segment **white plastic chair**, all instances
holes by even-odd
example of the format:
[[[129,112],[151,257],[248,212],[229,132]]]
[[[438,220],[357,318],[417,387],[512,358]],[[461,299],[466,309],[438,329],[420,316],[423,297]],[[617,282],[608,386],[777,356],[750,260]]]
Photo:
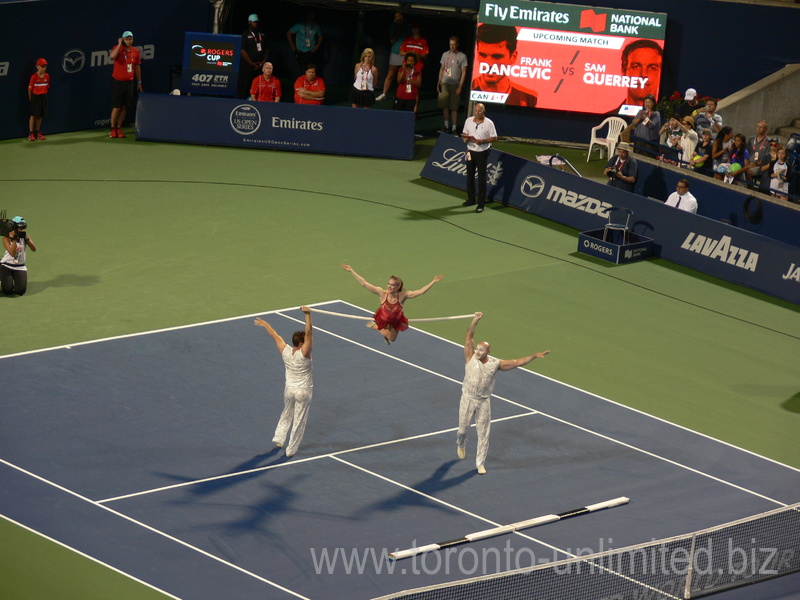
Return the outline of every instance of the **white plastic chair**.
[[[599,125],[592,128],[589,149],[587,153],[587,162],[589,162],[593,146],[596,145],[600,147],[600,158],[604,157],[602,148],[606,148],[606,156],[610,157],[614,150],[618,142],[622,130],[627,126],[627,122],[623,119],[619,117],[608,117]],[[599,132],[608,125],[607,134],[603,137],[599,137]]]

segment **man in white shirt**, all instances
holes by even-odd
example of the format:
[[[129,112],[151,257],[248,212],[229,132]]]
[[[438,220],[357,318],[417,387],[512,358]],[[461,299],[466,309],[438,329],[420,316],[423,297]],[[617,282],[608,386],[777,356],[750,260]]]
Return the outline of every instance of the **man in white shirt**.
[[[471,422],[475,420],[478,439],[476,466],[479,474],[486,474],[485,461],[488,452],[491,417],[490,401],[498,370],[505,371],[526,365],[537,358],[541,358],[550,353],[550,350],[536,353],[514,360],[502,360],[489,356],[490,346],[488,342],[474,343],[474,333],[478,322],[484,314],[477,311],[467,330],[464,351],[466,362],[459,411],[459,424],[457,438],[457,455],[462,460],[466,455],[466,441]]]
[[[494,123],[489,119],[485,117],[485,107],[481,102],[474,105],[473,112],[474,116],[467,118],[461,136],[467,144],[466,160],[467,170],[467,191],[468,199],[461,206],[471,206],[476,204],[475,176],[476,172],[478,180],[477,195],[477,206],[475,212],[480,213],[484,211],[484,205],[486,198],[487,164],[492,143],[498,139]]]
[[[676,191],[671,194],[666,201],[666,205],[678,208],[685,211],[693,213],[697,213],[698,204],[694,196],[689,191],[689,181],[686,179],[682,179],[677,182]]]

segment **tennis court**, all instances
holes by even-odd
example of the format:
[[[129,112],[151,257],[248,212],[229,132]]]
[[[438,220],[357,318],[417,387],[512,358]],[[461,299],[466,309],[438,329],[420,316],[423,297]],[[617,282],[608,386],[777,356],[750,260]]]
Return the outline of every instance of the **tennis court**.
[[[499,373],[493,404],[492,436],[486,476],[478,476],[474,464],[475,434],[471,431],[466,460],[455,458],[455,433],[464,355],[459,345],[413,327],[389,348],[362,321],[313,312],[315,328],[315,389],[308,429],[300,451],[289,461],[269,441],[281,406],[283,367],[273,344],[249,315],[3,357],[0,372],[27,381],[24,404],[3,395],[0,512],[8,519],[55,540],[171,596],[186,599],[250,598],[369,599],[401,590],[562,559],[572,555],[615,548],[689,532],[796,502],[800,471],[523,369]],[[406,561],[386,561],[388,552],[618,497],[629,496],[630,504],[471,544],[468,551],[431,553]],[[301,327],[302,315],[295,307],[262,314],[284,336]],[[796,574],[759,585],[759,598],[781,597]],[[369,312],[338,300],[315,307],[363,317]]]

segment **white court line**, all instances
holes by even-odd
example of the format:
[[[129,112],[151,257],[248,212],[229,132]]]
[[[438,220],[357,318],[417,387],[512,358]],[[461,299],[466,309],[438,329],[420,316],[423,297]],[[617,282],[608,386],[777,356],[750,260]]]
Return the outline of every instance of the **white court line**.
[[[11,468],[86,502],[154,533],[214,560],[253,578],[294,596],[302,600],[312,600],[265,578],[251,572],[188,543],[144,523],[92,500],[84,496],[18,466],[8,462],[0,457],[0,463],[4,464]],[[66,545],[61,544],[66,548],[73,549]]]
[[[3,519],[48,541],[60,546],[84,558],[88,559],[125,577],[137,583],[141,584],[175,600],[181,600],[181,598],[172,594],[113,566],[72,547],[67,545],[60,541],[34,529],[7,516],[0,514],[0,519]]]
[[[289,466],[295,464],[329,458],[335,458],[341,455],[424,438],[457,431],[458,427],[457,427],[380,442],[330,453],[313,456],[241,471],[195,480],[188,481],[136,492],[95,501],[102,504],[164,491],[236,477]],[[493,419],[491,423],[497,423],[508,420],[535,415],[537,411],[531,410],[525,413]],[[470,427],[476,427],[473,423]]]
[[[333,459],[346,465],[411,492],[458,512],[462,513],[496,527],[500,527],[501,524],[462,508],[415,489],[411,487],[350,462],[333,455]],[[577,558],[578,556],[529,535],[520,531],[509,532],[540,544],[550,549],[561,553],[571,558]]]

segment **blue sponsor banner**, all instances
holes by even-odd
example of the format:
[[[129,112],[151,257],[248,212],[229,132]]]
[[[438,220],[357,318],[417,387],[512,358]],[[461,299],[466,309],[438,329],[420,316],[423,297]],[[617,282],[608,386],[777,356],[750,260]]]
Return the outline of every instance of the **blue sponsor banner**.
[[[493,149],[489,158],[487,196],[491,199],[582,231],[602,229],[607,220],[607,210],[613,206],[632,209],[631,229],[634,233],[653,239],[653,255],[800,305],[800,248],[699,215],[667,207],[661,202],[617,189]],[[466,189],[465,145],[460,139],[447,135],[441,135],[421,173],[421,177],[462,190]]]
[[[234,97],[237,91],[239,62],[241,58],[241,36],[193,32],[185,32],[184,53],[181,80],[181,93],[191,93]]]
[[[256,102],[205,97],[140,94],[138,103],[136,125],[136,139],[209,145],[265,148],[309,152],[412,160],[414,151],[414,113],[405,111],[367,110],[333,106]]]

